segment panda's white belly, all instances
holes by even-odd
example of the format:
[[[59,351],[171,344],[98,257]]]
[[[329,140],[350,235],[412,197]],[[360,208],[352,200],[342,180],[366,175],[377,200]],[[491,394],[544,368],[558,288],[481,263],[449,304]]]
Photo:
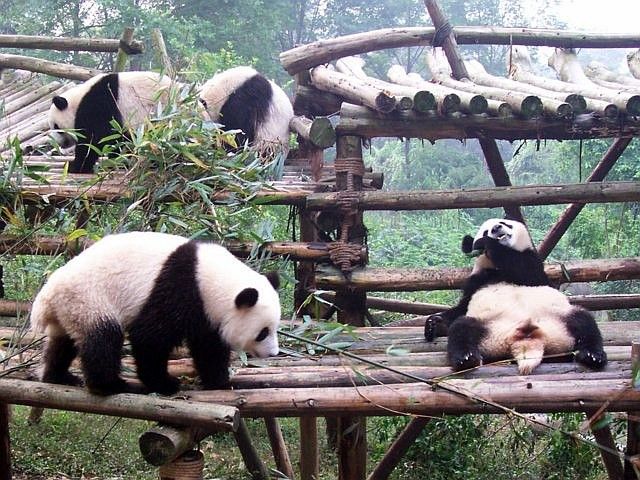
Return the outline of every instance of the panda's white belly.
[[[564,294],[551,287],[545,286],[517,286],[505,283],[498,283],[482,288],[473,295],[466,314],[483,322],[488,331],[479,348],[484,354],[494,356],[509,356],[515,342],[526,343],[543,342],[545,354],[564,353],[570,351],[574,345],[574,340],[566,328],[564,318],[573,308]]]

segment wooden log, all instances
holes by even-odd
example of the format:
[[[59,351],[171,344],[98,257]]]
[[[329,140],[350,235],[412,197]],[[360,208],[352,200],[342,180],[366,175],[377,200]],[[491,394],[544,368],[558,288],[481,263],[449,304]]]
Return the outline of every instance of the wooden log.
[[[447,388],[456,389],[466,394],[460,395],[421,383],[354,387],[252,390],[216,391],[191,391],[188,396],[193,400],[239,406],[243,416],[249,417],[269,415],[285,416],[354,415],[396,415],[398,411],[408,414],[432,415],[477,413],[503,413],[500,409],[472,399],[466,395],[473,395],[479,398],[491,398],[492,402],[522,413],[567,412],[582,412],[586,409],[596,409],[608,401],[608,411],[627,411],[636,408],[640,399],[640,391],[630,388],[630,380],[610,379],[563,381],[562,388],[558,388],[558,380],[539,380],[534,376],[518,377],[506,384],[497,379],[446,380]]]
[[[566,207],[558,220],[545,236],[538,246],[537,250],[541,258],[545,259],[557,244],[585,205],[584,203],[573,203]],[[598,164],[586,180],[586,182],[601,182],[606,176],[630,143],[632,138],[617,138],[607,150]]]
[[[367,443],[366,430],[366,416],[353,417],[339,416],[338,421],[338,480],[364,480],[366,477]]]
[[[115,39],[89,38],[57,37],[18,35],[0,35],[0,48],[12,48],[41,49],[63,51],[79,51],[102,52],[117,52],[119,47],[119,41]],[[140,41],[132,41],[129,46],[132,54],[140,54],[144,52],[144,43]]]
[[[435,32],[435,27],[407,27],[403,28],[389,28],[321,40],[293,48],[280,54],[280,61],[284,68],[292,75],[309,68],[330,62],[343,57],[392,48],[416,46],[431,46]],[[583,48],[639,48],[640,38],[637,34],[609,34],[564,31],[560,32],[553,29],[504,28],[490,27],[458,27],[452,29],[458,44],[474,44],[548,46]]]
[[[159,424],[144,432],[139,438],[139,449],[144,460],[154,466],[160,466],[169,463],[177,458],[185,452],[191,449],[208,435],[205,431],[197,427],[183,426],[181,427],[163,424]]]
[[[637,480],[638,476],[637,474],[640,470],[640,466],[637,461],[640,454],[640,410],[631,410],[627,412],[627,439],[625,452],[627,459],[624,463],[624,480]],[[636,341],[632,342],[631,357],[631,361],[632,383],[633,387],[637,388],[637,374],[640,370],[640,343]],[[636,462],[632,462],[631,459],[636,459]]]
[[[11,461],[10,425],[10,406],[5,402],[0,402],[0,480],[11,480],[12,476]]]
[[[384,91],[370,86],[362,81],[328,69],[322,66],[317,66],[310,72],[313,85],[320,89],[339,95],[378,111],[385,113],[392,111],[395,107],[396,99],[388,93]]]
[[[118,49],[115,63],[114,68],[114,72],[121,72],[126,70],[126,66],[128,57],[129,48],[133,41],[134,31],[135,31],[133,27],[125,27],[121,36]],[[153,36],[153,29],[152,34]]]
[[[391,474],[407,451],[419,436],[430,419],[423,417],[416,417],[411,419],[407,425],[394,441],[382,459],[367,478],[367,480],[386,480]]]
[[[171,78],[175,78],[176,73],[171,63],[171,61],[167,52],[164,40],[160,28],[154,28],[151,32],[151,39],[153,48],[158,62],[161,66],[161,72]]]
[[[278,418],[269,416],[264,418],[267,432],[274,457],[277,470],[290,479],[295,478],[286,443],[283,437]]]
[[[317,418],[313,416],[305,416],[300,418],[300,476],[301,480],[317,480],[319,472],[319,454],[317,424]]]
[[[623,466],[619,455],[615,454],[618,450],[610,428],[608,424],[604,426],[594,427],[594,422],[596,422],[602,417],[592,418],[596,411],[587,411],[587,416],[592,420],[590,423],[590,429],[598,445],[604,447],[599,450],[608,475],[609,479],[617,479],[622,480],[624,475]]]
[[[0,299],[0,316],[9,316],[26,315],[30,312],[31,306],[31,302],[23,301],[16,301],[4,299]],[[0,328],[0,336],[1,338],[3,329]]]
[[[591,61],[584,70],[585,73],[590,80],[595,81],[599,80],[607,82],[617,83],[623,86],[635,88],[636,90],[640,89],[640,79],[630,76],[625,75],[609,70],[607,66],[597,61]]]
[[[520,205],[543,205],[567,203],[601,203],[635,201],[640,201],[640,182],[596,182],[592,183],[555,185],[495,187],[490,189],[478,188],[459,190],[392,192],[366,191],[358,193],[357,200],[358,208],[362,210],[435,210],[465,208],[485,208]],[[333,192],[307,195],[306,207],[311,210],[321,210],[336,205],[339,195]]]
[[[323,266],[317,269],[316,281],[318,288],[326,289],[349,288],[370,291],[407,291],[453,289],[460,288],[471,272],[470,268],[454,268],[442,269],[438,268],[416,269],[390,269],[360,268],[353,271],[350,280],[346,280],[338,270]],[[556,265],[545,265],[545,271],[553,283],[602,281],[627,280],[640,278],[640,257],[628,258],[572,261]]]
[[[68,79],[85,81],[94,76],[103,72],[98,70],[75,66],[31,57],[11,54],[0,54],[0,68],[9,68],[22,69]]]
[[[636,136],[640,133],[640,123],[627,121],[613,129],[604,122],[591,124],[585,127],[555,118],[524,119],[519,117],[505,117],[501,118],[470,115],[455,117],[445,117],[434,115],[419,115],[412,111],[399,113],[395,112],[382,116],[368,109],[344,102],[340,112],[340,120],[335,129],[338,135],[356,135],[369,138],[378,137],[395,137],[422,138],[431,141],[442,139],[492,138],[512,141],[522,139],[547,139],[566,140]]]
[[[289,128],[311,144],[318,148],[325,149],[334,145],[336,140],[335,130],[328,117],[317,117],[312,120],[304,116],[295,116],[290,120]]]
[[[508,103],[515,113],[520,115],[524,118],[529,119],[537,117],[541,115],[544,109],[542,100],[537,96],[510,90],[494,87],[477,85],[469,80],[467,76],[463,77],[466,81],[456,80],[443,73],[439,65],[441,61],[438,60],[433,50],[428,50],[425,57],[429,68],[434,78],[444,85],[457,90],[465,91],[469,93]]]
[[[246,467],[253,480],[268,480],[269,476],[268,472],[257,451],[252,441],[244,419],[240,418],[239,420],[238,429],[234,431],[234,436]]]
[[[297,85],[293,104],[295,115],[318,116],[327,116],[339,112],[343,101],[341,97],[332,93],[323,91],[311,86]]]
[[[434,313],[440,312],[450,307],[447,305],[430,304],[421,302],[390,299],[367,296],[366,301],[366,307],[369,309],[378,309],[393,312],[421,315],[429,315]],[[335,300],[335,294],[332,292],[326,292],[321,294],[321,297],[331,302]]]
[[[12,101],[8,101],[4,106],[3,111],[4,114],[9,115],[31,104],[55,91],[59,90],[61,86],[60,82],[52,82],[48,84],[31,91],[26,95],[20,97]]]
[[[636,79],[640,79],[640,49],[632,52],[627,52],[627,64],[629,69],[631,73]]]
[[[0,382],[0,400],[8,403],[102,414],[107,415],[152,420],[179,425],[190,425],[229,431],[237,429],[239,418],[237,409],[223,405],[207,404],[179,399],[172,399],[132,394],[120,394],[104,397],[93,395],[82,388],[21,380],[2,378]]]

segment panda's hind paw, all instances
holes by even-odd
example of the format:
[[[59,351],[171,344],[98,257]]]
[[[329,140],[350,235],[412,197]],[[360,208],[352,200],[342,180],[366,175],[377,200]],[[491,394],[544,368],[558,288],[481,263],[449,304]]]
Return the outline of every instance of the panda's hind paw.
[[[482,365],[482,357],[479,352],[471,351],[467,351],[451,358],[451,364],[454,370],[457,371],[465,370],[474,368]]]
[[[607,356],[605,351],[601,349],[587,350],[582,349],[578,351],[576,355],[576,361],[592,369],[596,370],[601,369],[605,367],[607,362]]]

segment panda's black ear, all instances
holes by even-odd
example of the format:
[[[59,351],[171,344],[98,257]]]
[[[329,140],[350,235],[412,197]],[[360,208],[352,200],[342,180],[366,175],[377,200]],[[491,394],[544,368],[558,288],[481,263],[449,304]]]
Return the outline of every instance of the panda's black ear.
[[[280,286],[280,280],[279,273],[276,271],[272,271],[264,273],[264,275],[268,280],[273,287],[274,289],[278,290]]]
[[[245,288],[236,296],[235,300],[235,304],[237,308],[248,308],[252,307],[257,303],[259,294],[255,288]]]
[[[60,110],[65,110],[68,106],[68,102],[64,97],[60,96],[55,96],[53,99],[53,104]]]
[[[474,238],[469,235],[465,235],[462,240],[462,242],[461,246],[462,252],[467,254],[472,252],[473,248],[473,242]]]

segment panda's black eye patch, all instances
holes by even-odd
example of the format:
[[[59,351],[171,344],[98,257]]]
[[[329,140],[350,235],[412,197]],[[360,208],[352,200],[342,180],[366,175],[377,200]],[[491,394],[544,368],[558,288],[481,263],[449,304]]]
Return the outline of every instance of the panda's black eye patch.
[[[255,339],[256,342],[260,342],[264,340],[268,335],[269,333],[269,329],[268,327],[264,327],[260,332]]]
[[[513,229],[513,226],[507,223],[503,222],[498,222],[502,225],[510,229]]]

